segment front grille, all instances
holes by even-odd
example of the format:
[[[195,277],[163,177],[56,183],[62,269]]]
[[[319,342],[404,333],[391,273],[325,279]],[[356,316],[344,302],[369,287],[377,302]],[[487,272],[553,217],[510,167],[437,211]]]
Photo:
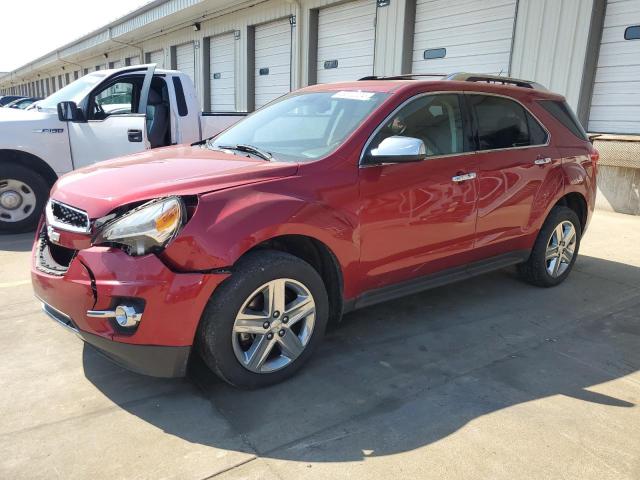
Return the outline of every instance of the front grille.
[[[47,209],[47,220],[49,224],[64,230],[83,233],[88,233],[90,230],[90,222],[88,214],[83,211],[54,200],[50,200]]]
[[[55,244],[49,241],[46,228],[44,225],[38,236],[37,243],[35,250],[35,263],[37,269],[51,275],[63,276],[69,268],[71,262],[77,253],[77,250],[69,249]]]

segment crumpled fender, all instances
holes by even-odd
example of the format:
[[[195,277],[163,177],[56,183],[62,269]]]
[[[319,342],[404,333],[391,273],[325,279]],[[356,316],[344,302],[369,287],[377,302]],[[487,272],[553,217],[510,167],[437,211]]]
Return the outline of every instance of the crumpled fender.
[[[359,257],[358,224],[356,212],[333,208],[318,198],[308,198],[316,193],[283,194],[284,188],[278,186],[282,182],[268,182],[208,194],[201,196],[195,213],[181,233],[162,254],[162,259],[178,271],[212,271],[218,269],[230,269],[244,253],[266,240],[285,235],[302,235],[314,238],[327,246],[338,260],[343,269],[345,295],[349,292],[348,278],[354,277]],[[289,182],[287,190],[296,192]],[[354,275],[346,274],[353,269]]]

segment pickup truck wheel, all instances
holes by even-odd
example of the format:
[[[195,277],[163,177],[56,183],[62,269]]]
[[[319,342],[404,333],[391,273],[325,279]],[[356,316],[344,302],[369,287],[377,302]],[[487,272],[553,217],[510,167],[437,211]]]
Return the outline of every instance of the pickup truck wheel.
[[[534,285],[544,287],[551,287],[559,284],[567,278],[577,258],[581,237],[581,225],[575,212],[568,207],[558,206],[552,209],[539,233],[528,261],[518,266],[518,272],[524,280]]]
[[[306,362],[323,336],[327,324],[329,308],[326,289],[320,276],[312,266],[297,257],[279,251],[263,250],[250,253],[239,261],[231,276],[216,289],[203,314],[197,338],[197,347],[204,361],[220,378],[234,386],[242,388],[257,388],[277,383],[291,376]]]
[[[35,230],[37,226],[39,218],[47,200],[49,188],[45,180],[38,174],[20,165],[6,165],[0,178],[0,232],[7,233],[17,233]]]

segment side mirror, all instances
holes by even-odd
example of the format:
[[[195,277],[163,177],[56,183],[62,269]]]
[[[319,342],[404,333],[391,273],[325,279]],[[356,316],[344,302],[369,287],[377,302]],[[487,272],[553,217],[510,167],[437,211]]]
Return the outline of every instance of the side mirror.
[[[386,163],[413,162],[423,160],[426,156],[426,148],[424,142],[418,138],[399,136],[391,136],[383,140],[378,147],[371,150],[369,157],[372,163]]]
[[[59,120],[65,122],[84,122],[84,116],[82,110],[78,108],[75,102],[71,101],[64,101],[57,104],[58,116]]]

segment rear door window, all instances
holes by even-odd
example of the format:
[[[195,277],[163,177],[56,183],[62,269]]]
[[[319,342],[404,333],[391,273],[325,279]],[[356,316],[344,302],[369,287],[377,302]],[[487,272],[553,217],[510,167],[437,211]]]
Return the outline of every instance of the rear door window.
[[[517,102],[503,97],[484,95],[468,95],[467,98],[476,120],[478,143],[478,150],[489,150],[542,145],[547,142],[547,133],[534,117],[527,112],[525,108]]]

